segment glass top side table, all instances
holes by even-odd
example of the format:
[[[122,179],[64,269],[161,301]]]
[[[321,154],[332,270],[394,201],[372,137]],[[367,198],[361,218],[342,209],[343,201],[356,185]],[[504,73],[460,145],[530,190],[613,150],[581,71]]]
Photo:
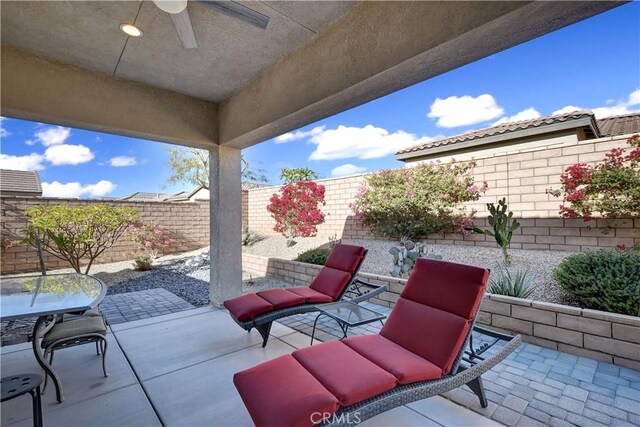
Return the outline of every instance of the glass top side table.
[[[349,301],[340,301],[338,302],[320,305],[316,308],[320,311],[314,322],[311,338],[311,345],[313,344],[317,323],[321,316],[326,316],[330,317],[336,321],[340,327],[343,333],[343,338],[346,338],[349,327],[359,326],[377,321],[382,322],[387,316],[381,313],[369,309]]]

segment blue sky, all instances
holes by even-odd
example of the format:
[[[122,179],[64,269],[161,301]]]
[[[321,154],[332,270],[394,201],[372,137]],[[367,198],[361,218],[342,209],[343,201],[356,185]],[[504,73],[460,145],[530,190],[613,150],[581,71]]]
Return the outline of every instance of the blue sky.
[[[468,65],[242,151],[253,168],[264,168],[271,183],[279,183],[278,174],[281,167],[308,167],[327,177],[402,166],[394,157],[394,152],[403,146],[488,126],[499,121],[526,119],[579,108],[590,108],[599,117],[622,114],[640,110],[640,3],[634,2]],[[190,185],[165,186],[170,171],[167,165],[166,145],[142,140],[5,118],[1,129],[0,168],[38,170],[46,194],[71,197],[117,197],[138,191],[159,192],[174,192],[191,189]]]

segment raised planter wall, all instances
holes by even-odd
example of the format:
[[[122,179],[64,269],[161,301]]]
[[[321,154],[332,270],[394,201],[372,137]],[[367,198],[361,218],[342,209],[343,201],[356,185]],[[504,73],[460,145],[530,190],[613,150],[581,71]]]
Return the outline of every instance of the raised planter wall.
[[[478,154],[473,176],[477,183],[488,182],[488,190],[478,201],[467,205],[468,210],[473,208],[478,211],[476,225],[486,227],[486,203],[496,202],[505,196],[510,208],[522,226],[515,232],[510,246],[515,249],[537,249],[541,250],[582,251],[614,247],[619,244],[630,246],[640,242],[640,219],[601,220],[586,223],[580,219],[560,219],[558,213],[562,199],[546,194],[548,188],[560,189],[560,175],[567,166],[579,162],[593,164],[602,159],[610,149],[628,147],[625,136],[574,142],[557,142],[549,141],[546,145],[520,150],[516,144],[503,154]],[[325,186],[325,205],[321,210],[326,214],[325,222],[318,227],[318,236],[325,237],[337,236],[346,239],[375,239],[379,238],[357,224],[349,207],[366,175],[358,175],[348,177],[327,179],[316,181]],[[276,234],[273,230],[274,222],[266,208],[272,195],[278,192],[279,186],[248,190],[248,225],[250,230],[261,234],[270,235]],[[465,236],[457,232],[444,235],[436,234],[426,236],[426,241],[441,244],[497,247],[493,238],[476,234]],[[611,227],[604,235],[600,228]]]
[[[639,370],[640,366],[640,318],[557,304],[486,294],[482,302],[477,323],[502,331],[521,334],[526,342],[568,353]],[[294,261],[243,254],[243,269],[258,276],[265,275],[300,285],[308,285],[322,267]],[[375,284],[385,284],[388,290],[370,301],[383,306],[393,307],[404,287],[406,280],[392,277],[361,273],[360,277]]]

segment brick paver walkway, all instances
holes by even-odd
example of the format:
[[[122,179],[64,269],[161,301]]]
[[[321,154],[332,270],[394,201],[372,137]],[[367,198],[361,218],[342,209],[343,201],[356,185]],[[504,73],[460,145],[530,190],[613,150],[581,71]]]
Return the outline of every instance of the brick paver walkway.
[[[108,324],[112,325],[171,313],[194,308],[194,306],[169,291],[162,288],[155,288],[155,289],[111,295],[107,295],[101,304],[101,310]]]
[[[442,394],[451,400],[508,426],[580,426],[589,427],[612,426],[640,426],[640,372],[633,370],[528,344],[524,344],[503,362],[482,376],[490,406],[481,408],[475,395],[465,387]],[[278,320],[282,323],[310,336],[317,313],[308,313]],[[342,332],[334,320],[321,318],[315,337],[323,341],[341,338]],[[377,322],[350,330],[350,335],[377,333],[381,324]],[[388,313],[391,309],[367,303],[362,304],[378,312]],[[476,335],[475,346],[481,343],[480,337]],[[484,354],[489,355],[499,348],[495,348]]]

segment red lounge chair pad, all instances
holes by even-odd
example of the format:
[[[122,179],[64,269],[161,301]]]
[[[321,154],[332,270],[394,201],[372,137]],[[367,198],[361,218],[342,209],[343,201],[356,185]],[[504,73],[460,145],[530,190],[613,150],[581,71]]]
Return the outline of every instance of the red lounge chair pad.
[[[334,301],[338,298],[351,279],[351,274],[340,270],[327,267],[323,267],[310,285],[310,288],[329,296]]]
[[[223,304],[236,319],[242,322],[248,321],[253,319],[257,316],[273,310],[273,305],[264,299],[255,294],[246,294],[223,302]]]
[[[394,388],[398,384],[395,377],[339,341],[333,341],[305,348],[295,351],[292,355],[305,368],[327,389],[337,398],[342,406],[349,406]]]
[[[308,287],[296,287],[292,288],[287,288],[289,291],[301,296],[304,298],[306,303],[327,303],[333,301],[331,297]]]
[[[400,384],[406,384],[435,379],[442,377],[443,373],[441,369],[430,362],[379,335],[363,335],[346,338],[342,342],[360,354],[386,371],[394,375]]]
[[[470,322],[463,318],[447,312],[400,297],[379,334],[411,352],[427,360],[440,368],[445,374],[450,372],[454,361],[462,346],[470,327]]]
[[[244,403],[257,427],[274,426],[310,426],[323,418],[320,414],[334,414],[339,407],[339,401],[291,355],[285,355],[237,373],[233,376],[233,381]]]
[[[297,294],[286,289],[270,289],[263,291],[257,292],[257,295],[273,305],[273,309],[278,309],[297,305],[304,304],[306,300],[301,296]]]
[[[365,247],[342,244],[338,244],[334,248],[325,262],[324,266],[340,270],[353,274],[360,261],[365,255]]]

